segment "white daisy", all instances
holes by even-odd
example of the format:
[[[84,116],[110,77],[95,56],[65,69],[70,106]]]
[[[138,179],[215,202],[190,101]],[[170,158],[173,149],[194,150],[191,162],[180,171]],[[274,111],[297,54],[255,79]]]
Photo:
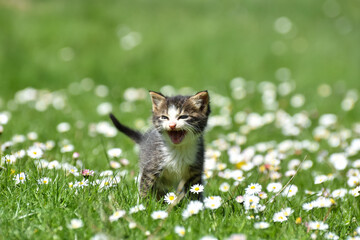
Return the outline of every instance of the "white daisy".
[[[219,188],[220,191],[225,192],[229,191],[230,187],[230,185],[226,182],[225,182],[221,184]]]
[[[325,175],[318,175],[320,176],[316,176],[315,179],[315,184],[320,184],[329,180],[327,176]]]
[[[118,210],[116,211],[109,217],[109,221],[111,222],[116,221],[120,218],[122,218],[126,213],[126,211],[122,210]]]
[[[265,229],[269,227],[271,225],[269,223],[265,222],[257,222],[254,224],[254,228],[259,229]]]
[[[43,152],[40,148],[36,148],[32,147],[28,149],[27,154],[30,158],[37,159],[41,158],[43,154]]]
[[[23,172],[20,173],[14,176],[15,184],[24,183],[26,180],[26,174]]]
[[[282,195],[287,197],[291,197],[295,195],[296,195],[296,194],[298,190],[297,186],[293,185],[289,185],[291,186],[287,186],[282,193]]]
[[[186,232],[184,227],[180,226],[175,226],[175,229],[174,230],[177,235],[181,237],[185,237],[184,236]]]
[[[203,192],[204,188],[203,185],[199,184],[197,184],[193,185],[190,189],[190,192],[193,193],[200,194],[198,193]]]
[[[278,212],[274,214],[273,219],[274,222],[282,222],[287,221],[287,217],[285,216],[283,212]]]
[[[70,229],[77,229],[83,227],[83,221],[80,219],[72,219],[70,223],[67,227]]]
[[[170,204],[174,203],[177,198],[176,194],[172,192],[166,194],[164,199],[166,203]]]
[[[137,213],[137,212],[145,210],[145,207],[141,204],[139,205],[137,205],[131,208],[130,207],[129,214]]]
[[[151,215],[152,218],[155,219],[164,219],[168,217],[168,213],[165,211],[159,210],[161,211],[154,211]]]
[[[204,199],[204,204],[205,208],[211,209],[213,210],[219,208],[221,205],[221,201],[222,203],[221,197],[217,196],[211,196]]]
[[[49,179],[51,178],[45,177],[44,178],[38,179],[38,184],[43,185],[41,184],[46,184],[46,185],[53,180]]]
[[[259,194],[257,193],[261,192],[262,186],[260,184],[256,183],[250,183],[252,184],[248,185],[249,186],[245,189],[246,195],[250,195]]]
[[[311,221],[313,222],[309,222],[309,228],[313,230],[327,230],[328,228],[328,224],[326,224],[320,221]]]
[[[280,191],[282,189],[282,185],[283,184],[279,183],[273,182],[275,183],[269,183],[267,186],[267,190],[268,192],[272,192],[276,193]]]
[[[109,149],[107,152],[108,156],[112,158],[116,158],[120,157],[120,156],[122,152],[123,151],[119,148],[112,148],[113,149]]]
[[[338,237],[335,233],[331,232],[327,232],[327,234],[326,232],[324,236],[325,238],[326,239],[338,240],[339,239],[339,235]]]
[[[16,157],[13,155],[6,155],[1,158],[1,163],[4,164],[14,164],[16,161]]]

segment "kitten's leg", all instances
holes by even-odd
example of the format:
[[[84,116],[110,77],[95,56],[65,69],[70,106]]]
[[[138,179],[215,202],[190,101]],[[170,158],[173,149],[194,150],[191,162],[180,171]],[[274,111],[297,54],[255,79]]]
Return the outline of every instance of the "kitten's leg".
[[[198,169],[190,169],[190,177],[186,183],[185,186],[185,193],[186,195],[189,191],[192,185],[199,184],[203,185],[202,178],[202,171],[201,171]],[[203,194],[202,192],[198,194],[195,194],[191,193],[190,198],[202,201],[203,199]]]
[[[140,191],[140,196],[142,197],[146,197],[151,189],[152,189],[155,183],[158,178],[158,174],[155,172],[147,170],[144,170],[141,176],[139,189]]]

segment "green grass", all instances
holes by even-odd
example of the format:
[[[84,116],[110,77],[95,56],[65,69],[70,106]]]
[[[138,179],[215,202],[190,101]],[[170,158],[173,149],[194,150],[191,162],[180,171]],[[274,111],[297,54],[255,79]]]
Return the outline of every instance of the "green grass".
[[[110,223],[108,218],[117,209],[128,210],[137,204],[138,194],[134,179],[138,172],[138,157],[133,143],[121,134],[111,139],[98,134],[90,137],[89,130],[91,124],[109,120],[107,116],[97,114],[96,107],[103,102],[112,103],[114,115],[133,128],[138,120],[145,122],[145,128],[150,125],[151,104],[148,97],[134,102],[132,111],[126,112],[119,106],[125,102],[124,91],[130,87],[159,91],[163,86],[170,85],[179,91],[185,87],[191,87],[190,93],[208,88],[212,102],[213,116],[229,114],[233,124],[227,127],[214,127],[206,133],[205,140],[209,148],[218,149],[214,141],[226,139],[228,132],[241,135],[241,125],[232,120],[238,111],[263,114],[269,111],[264,108],[258,87],[266,80],[277,86],[282,82],[276,79],[276,71],[283,66],[291,71],[291,81],[297,87],[289,95],[276,97],[279,107],[291,115],[302,112],[308,116],[312,123],[311,127],[302,129],[298,136],[286,136],[272,123],[246,134],[247,140],[242,149],[267,141],[302,140],[314,141],[313,129],[318,126],[318,117],[326,113],[334,113],[339,121],[330,131],[335,134],[346,128],[351,131],[351,137],[342,142],[349,143],[360,135],[352,128],[360,119],[358,102],[351,111],[343,111],[341,103],[350,89],[360,90],[360,54],[358,50],[360,18],[360,1],[327,1],[328,5],[335,6],[335,16],[328,16],[324,10],[325,1],[209,1],[94,1],[32,1],[28,0],[0,1],[0,112],[11,113],[10,121],[3,125],[4,131],[0,138],[1,145],[11,140],[15,134],[37,133],[39,142],[54,140],[56,144],[53,149],[44,153],[44,160],[74,163],[71,153],[60,153],[61,141],[67,140],[74,145],[85,167],[97,171],[90,180],[100,179],[99,172],[110,169],[106,151],[117,146],[123,150],[122,156],[130,161],[130,165],[119,168],[129,172],[116,187],[101,192],[96,185],[77,190],[68,188],[68,183],[82,180],[61,170],[37,169],[32,158],[26,156],[12,165],[3,164],[4,169],[0,171],[0,239],[88,239],[98,233],[104,233],[111,239],[142,239],[147,237],[139,228],[130,229],[126,218]],[[179,239],[173,230],[177,224],[186,228],[185,239],[198,239],[208,234],[223,240],[234,233],[243,233],[250,239],[309,239],[311,233],[316,232],[319,239],[323,238],[324,232],[308,231],[304,223],[315,220],[321,221],[325,219],[330,231],[334,232],[343,239],[354,234],[360,220],[359,198],[348,195],[330,208],[316,209],[306,213],[301,205],[317,198],[305,194],[305,190],[320,191],[323,186],[314,184],[314,176],[333,173],[336,179],[323,184],[331,190],[342,188],[351,189],[347,184],[346,170],[336,171],[326,157],[324,162],[315,161],[322,150],[331,153],[344,152],[344,147],[330,147],[326,140],[321,140],[319,150],[314,152],[287,153],[278,170],[283,174],[288,170],[288,162],[296,157],[301,160],[307,155],[315,164],[308,170],[300,170],[292,182],[300,189],[295,197],[287,198],[280,195],[261,213],[246,212],[244,206],[233,200],[236,196],[243,195],[248,184],[258,182],[265,189],[270,180],[269,175],[256,168],[248,172],[244,182],[225,193],[219,191],[220,183],[233,181],[218,177],[216,170],[205,187],[205,196],[215,195],[222,196],[223,204],[219,209],[212,211],[207,209],[185,220],[180,216],[190,200],[186,198],[173,208],[164,222],[150,218],[154,210],[165,210],[168,206],[151,198],[140,200],[147,210],[129,216],[151,234],[161,225],[154,238]],[[35,102],[19,104],[14,100],[17,93],[28,86],[53,96],[60,95],[65,98],[65,108],[55,109],[51,105],[44,111],[34,110]],[[247,96],[241,100],[233,99],[230,81],[237,76],[247,80]],[[119,42],[130,31],[140,33],[142,39],[139,45],[130,50],[124,50]],[[274,30],[274,21],[283,16],[288,17],[294,26],[288,34],[280,34]],[[286,223],[274,223],[271,217],[283,207],[291,207],[294,211]],[[27,140],[1,152],[2,157],[22,149],[27,150],[35,141]],[[290,105],[291,97],[298,93],[304,94],[306,101],[303,107],[295,108]],[[333,90],[329,97],[320,97],[316,89],[322,84],[328,84]],[[107,85],[110,94],[102,98],[93,93],[97,85]],[[87,77],[93,79],[94,85],[88,92],[79,86],[80,82]],[[28,180],[23,184],[15,185],[14,176],[21,172],[28,173]],[[82,219],[84,227],[72,230],[67,227],[72,218]],[[56,126],[62,122],[70,122],[71,130],[65,133],[57,133]],[[226,163],[228,169],[235,169],[224,149],[218,161]],[[256,230],[253,223],[261,220],[271,223],[268,229]],[[53,178],[53,183],[38,186],[37,180],[42,177]],[[74,56],[68,61],[63,60],[61,52],[69,50]],[[216,94],[227,98],[227,103],[219,104]],[[290,178],[283,176],[278,181],[285,185]],[[280,44],[285,50],[278,52],[273,48]],[[294,224],[297,217],[302,217],[302,224]],[[349,158],[350,162],[360,158],[358,154]],[[231,147],[237,144],[226,140]],[[259,219],[247,219],[257,215]]]

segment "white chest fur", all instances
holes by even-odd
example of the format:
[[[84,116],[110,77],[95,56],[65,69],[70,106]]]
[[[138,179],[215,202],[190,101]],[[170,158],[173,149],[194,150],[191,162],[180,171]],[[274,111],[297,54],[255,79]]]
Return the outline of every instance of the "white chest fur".
[[[163,151],[165,157],[162,165],[163,171],[161,178],[161,182],[164,188],[172,188],[176,189],[181,180],[187,181],[189,177],[189,166],[196,162],[197,149],[198,147],[196,143],[192,144],[188,144],[180,146],[164,146]]]

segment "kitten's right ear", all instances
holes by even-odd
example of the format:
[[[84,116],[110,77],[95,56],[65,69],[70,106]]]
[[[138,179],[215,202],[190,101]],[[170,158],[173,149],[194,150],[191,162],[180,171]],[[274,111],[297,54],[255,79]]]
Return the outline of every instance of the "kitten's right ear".
[[[159,110],[160,109],[160,105],[165,101],[166,101],[166,97],[160,93],[152,91],[149,91],[150,97],[151,95],[152,104],[152,108],[153,112],[155,112]]]

